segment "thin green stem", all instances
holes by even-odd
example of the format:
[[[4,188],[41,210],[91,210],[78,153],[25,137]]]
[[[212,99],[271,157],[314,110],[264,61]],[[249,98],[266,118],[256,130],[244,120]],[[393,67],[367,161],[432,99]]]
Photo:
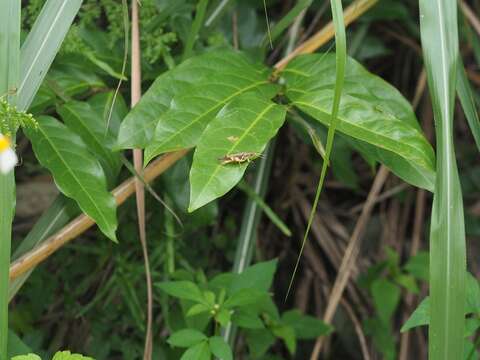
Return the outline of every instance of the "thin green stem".
[[[7,174],[0,174],[0,360],[7,360],[8,328],[8,311],[9,273],[11,246],[11,234],[15,203],[15,182],[13,170]],[[7,93],[12,94],[8,97],[9,103],[14,103],[15,99],[16,90],[18,86],[18,77],[20,61],[20,18],[21,4],[20,0],[0,0],[0,6],[1,10],[0,20],[0,93]]]
[[[193,23],[187,40],[182,58],[182,62],[192,56],[193,47],[204,22],[205,15],[209,0],[200,0],[196,8],[196,13],[195,18]]]

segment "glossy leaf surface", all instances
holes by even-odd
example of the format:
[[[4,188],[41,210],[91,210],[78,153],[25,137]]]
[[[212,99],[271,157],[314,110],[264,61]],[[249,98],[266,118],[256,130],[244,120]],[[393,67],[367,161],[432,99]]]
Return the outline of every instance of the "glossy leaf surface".
[[[127,116],[121,126],[118,141],[118,148],[124,149],[129,148],[145,148],[150,142],[159,121],[170,123],[176,115],[170,115],[170,120],[165,120],[164,114],[171,106],[172,99],[177,96],[174,104],[177,112],[187,109],[198,109],[196,104],[209,100],[197,98],[197,94],[202,95],[202,88],[206,91],[203,95],[207,96],[210,90],[215,88],[220,95],[225,91],[218,86],[228,86],[227,93],[235,87],[243,86],[249,88],[266,84],[269,70],[260,65],[254,65],[244,56],[236,52],[224,50],[208,53],[188,59],[174,69],[167,72],[158,77],[136,106]],[[162,134],[160,130],[158,139],[162,140]],[[175,123],[172,127],[176,124],[181,127],[175,118]],[[192,89],[198,89],[195,94]],[[183,123],[185,120],[177,120]]]
[[[68,128],[52,117],[43,116],[38,119],[39,126],[37,130],[26,130],[27,134],[32,143],[34,151],[40,163],[50,170],[60,191],[77,202],[82,211],[95,220],[102,232],[112,240],[116,240],[115,231],[117,227],[116,212],[116,205],[113,196],[107,191],[105,174],[100,164],[89,151],[87,147],[80,137],[72,132]]]
[[[112,179],[116,178],[121,165],[119,154],[112,152],[112,148],[116,140],[111,133],[106,131],[106,124],[93,108],[86,102],[71,101],[61,106],[57,110],[67,126],[75,133],[80,136],[89,149],[100,162],[108,179]]]
[[[370,73],[354,60],[349,58],[347,62],[345,81],[338,115],[339,119],[337,130],[366,144],[377,160],[385,164],[398,176],[412,184],[433,191],[435,173],[433,149],[423,135],[410,105],[397,90],[380,78]],[[287,95],[294,105],[326,126],[330,126],[335,79],[335,56],[331,54],[315,54],[302,56],[292,61],[283,72],[287,85]]]
[[[253,64],[241,54],[229,52],[218,53],[218,61],[211,61],[207,63],[202,63],[203,68],[199,70],[204,74],[203,80],[199,80],[184,88],[182,92],[173,97],[169,110],[161,116],[155,130],[155,134],[151,144],[147,147],[145,153],[146,163],[159,154],[186,148],[194,147],[198,142],[204,129],[224,105],[246,92],[253,92],[259,97],[268,99],[274,96],[278,87],[270,83],[268,79],[270,71],[262,65]]]
[[[241,179],[250,161],[238,163],[223,164],[222,158],[237,154],[248,153],[260,155],[269,141],[277,132],[284,122],[286,111],[285,107],[263,99],[254,94],[247,93],[237,98],[224,107],[210,123],[203,133],[195,152],[190,174],[191,194],[189,210],[190,212],[223,195],[236,185]]]

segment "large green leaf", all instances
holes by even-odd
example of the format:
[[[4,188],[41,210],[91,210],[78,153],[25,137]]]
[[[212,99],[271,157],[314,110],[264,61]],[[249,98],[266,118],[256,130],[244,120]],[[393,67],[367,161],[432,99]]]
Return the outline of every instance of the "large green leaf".
[[[338,116],[339,120],[337,131],[363,142],[377,160],[382,162],[401,178],[412,184],[433,191],[435,174],[433,149],[423,135],[410,105],[397,90],[380,78],[370,73],[353,59],[348,59],[347,64],[345,82]],[[312,54],[298,57],[291,62],[283,72],[287,85],[286,94],[296,107],[326,125],[330,125],[335,82],[335,54]]]
[[[100,164],[91,154],[82,139],[71,131],[65,126],[52,117],[43,116],[38,119],[39,125],[38,130],[26,130],[27,134],[32,143],[35,153],[41,164],[51,171],[57,185],[62,193],[76,201],[83,212],[95,220],[102,232],[112,240],[116,240],[115,231],[117,226],[115,201],[113,197],[106,189],[106,180],[104,172]]]
[[[175,95],[186,95],[192,92],[192,88],[203,86],[215,87],[220,82],[224,81],[238,87],[245,83],[253,88],[252,84],[259,82],[263,84],[267,83],[268,71],[264,66],[254,65],[243,55],[232,51],[225,50],[212,52],[188,59],[174,69],[167,72],[158,77],[139,102],[127,116],[121,126],[118,138],[118,148],[122,149],[131,148],[144,148],[149,144],[159,120],[163,118],[163,114],[168,110]],[[199,99],[195,99],[191,93],[192,99],[187,104],[194,108]],[[223,85],[217,90],[220,92],[225,90]],[[219,74],[221,70],[223,77]]]
[[[189,211],[192,211],[223,195],[236,185],[241,179],[249,162],[223,165],[220,159],[227,155],[249,152],[259,154],[263,151],[269,140],[273,137],[284,122],[286,111],[285,107],[259,97],[255,94],[247,93],[237,98],[225,106],[209,124],[202,135],[195,152],[190,175],[191,193]]]
[[[437,360],[460,359],[464,347],[463,336],[464,332],[465,280],[466,259],[464,218],[462,194],[456,161],[453,139],[453,121],[458,54],[457,0],[420,0],[420,25],[423,53],[430,94],[432,101],[436,131],[437,173],[432,210],[430,236],[430,291],[431,313],[429,332],[429,358]]]
[[[146,163],[158,154],[195,146],[198,142],[202,133],[209,121],[213,119],[219,110],[230,101],[248,91],[254,92],[258,97],[269,98],[275,95],[278,87],[270,83],[268,78],[271,71],[261,65],[257,65],[250,62],[241,54],[230,52],[218,53],[218,61],[202,64],[206,69],[202,70],[206,75],[203,79],[184,87],[183,91],[172,98],[170,109],[161,116],[155,130],[155,134],[152,142],[146,149],[145,153]]]
[[[57,110],[67,126],[75,133],[80,136],[89,149],[97,158],[100,162],[108,179],[115,179],[120,169],[121,163],[119,155],[111,150],[116,141],[111,132],[107,132],[106,128],[106,124],[103,119],[99,117],[96,111],[86,102],[71,101],[61,106]]]

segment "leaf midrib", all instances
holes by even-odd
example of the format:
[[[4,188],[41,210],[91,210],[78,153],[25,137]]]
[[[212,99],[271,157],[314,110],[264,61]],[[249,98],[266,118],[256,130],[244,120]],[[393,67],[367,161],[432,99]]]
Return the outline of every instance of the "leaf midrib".
[[[226,154],[227,155],[231,154],[242,142],[247,135],[257,124],[265,115],[267,113],[277,104],[271,103],[255,117],[254,121],[246,128],[244,132],[236,142],[229,149]],[[196,196],[195,203],[201,196],[205,190],[213,179],[217,174],[222,167],[221,165],[217,165],[204,185],[201,192]]]
[[[58,157],[64,165],[67,170],[71,175],[76,182],[84,193],[86,194],[86,196],[93,205],[104,222],[108,227],[109,222],[108,221],[104,215],[100,208],[97,207],[95,202],[88,192],[83,186],[81,182],[78,179],[75,174],[70,168],[68,164],[61,154],[54,145],[54,144],[42,127],[43,126],[39,126],[38,128],[42,133],[49,144]]]
[[[301,101],[295,101],[292,103],[303,105],[307,107],[310,107],[314,109],[322,112],[328,115],[329,115],[328,111],[312,104]],[[339,115],[337,118],[341,120],[341,122],[343,122],[355,128],[358,128],[364,130],[366,129],[354,123],[346,121],[342,118]],[[371,133],[380,138],[386,140],[391,141],[393,140],[389,138],[380,133],[379,133],[369,130]],[[416,153],[417,152],[424,153],[423,150],[409,144],[405,145],[412,149],[414,149]],[[388,151],[392,151],[391,149],[387,148],[380,143],[381,144],[376,144],[374,145]],[[399,154],[401,157],[408,161],[408,158],[403,155],[404,154]],[[426,169],[428,167],[422,166]],[[352,135],[347,134],[350,136]],[[428,164],[423,164],[426,165]]]
[[[264,84],[268,84],[269,83],[268,79],[260,82],[255,83],[241,89],[229,96],[220,101],[215,105],[196,117],[185,126],[177,131],[166,139],[160,143],[155,147],[155,152],[157,152],[167,143],[184,132],[187,129],[198,122],[205,116],[219,107],[225,104],[233,98],[240,95],[245,92],[249,90]]]
[[[96,134],[92,131],[89,130],[91,129],[87,126],[85,124],[82,117],[73,109],[67,105],[64,108],[69,112],[76,118],[78,119],[78,122],[82,127],[93,139],[97,146],[101,151],[106,160],[112,168],[112,170],[114,166],[112,166],[114,163],[113,157],[111,155],[103,145],[98,139]]]

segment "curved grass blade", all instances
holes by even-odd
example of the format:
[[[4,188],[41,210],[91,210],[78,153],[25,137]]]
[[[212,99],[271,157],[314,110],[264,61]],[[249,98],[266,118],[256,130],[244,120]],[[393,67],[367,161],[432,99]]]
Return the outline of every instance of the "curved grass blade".
[[[354,139],[356,146],[371,154],[372,158],[384,164],[402,179],[414,185],[433,191],[435,175],[435,158],[433,149],[423,134],[410,104],[395,88],[382,79],[370,73],[353,59],[348,58],[341,103],[339,109],[337,131]],[[331,54],[302,55],[291,62],[282,74],[286,80],[286,94],[295,106],[328,127],[332,121],[330,109],[333,104],[335,79],[333,74],[334,58]]]
[[[0,359],[7,359],[8,329],[8,301],[9,271],[11,247],[12,223],[15,209],[15,179],[13,170],[6,174],[0,173]],[[15,104],[19,76],[20,36],[21,2],[16,0],[8,0],[1,3],[0,20],[0,95],[8,94],[7,99],[11,104]]]
[[[193,47],[198,35],[201,28],[203,24],[209,0],[200,0],[197,5],[196,10],[195,18],[192,24],[191,29],[189,33],[182,58],[182,62],[187,59],[191,56],[193,51]]]
[[[49,236],[61,228],[74,216],[78,214],[78,208],[73,201],[68,199],[64,195],[59,195],[52,204],[42,215],[12,255],[13,260],[17,259],[25,253],[31,250]],[[26,281],[33,271],[33,269],[15,279],[10,281],[9,290],[9,301],[11,301]]]
[[[430,236],[430,288],[431,316],[429,330],[429,359],[446,360],[462,358],[464,343],[464,322],[466,258],[465,247],[465,236],[462,195],[455,156],[453,137],[453,121],[457,65],[459,55],[458,46],[457,1],[453,0],[420,0],[420,25],[423,53],[436,126],[437,160],[437,171],[432,212]]]
[[[299,264],[309,233],[316,211],[329,164],[329,160],[332,149],[335,132],[339,121],[337,116],[339,111],[341,98],[345,77],[345,70],[347,58],[346,47],[346,40],[345,27],[341,0],[331,0],[332,17],[335,29],[336,59],[336,80],[334,90],[334,96],[331,115],[331,120],[327,135],[326,150],[325,157],[322,166],[320,178],[317,188],[314,201],[302,242],[301,247],[289,285],[286,293],[285,300],[287,299],[292,287],[293,283]]]
[[[21,51],[21,80],[18,89],[19,98],[18,103],[18,108],[25,111],[30,105],[40,86],[48,70],[82,3],[82,0],[48,0],[45,4],[34,25],[23,45]]]
[[[310,6],[313,0],[299,0],[293,8],[277,23],[273,27],[270,32],[270,38],[266,35],[261,46],[265,47],[269,41],[274,42],[292,22],[296,19],[299,14]]]
[[[253,188],[248,185],[245,181],[241,181],[237,187],[247,194],[261,209],[270,220],[284,235],[289,237],[292,235],[291,231],[288,227],[273,210]]]
[[[475,101],[473,97],[471,88],[468,80],[466,75],[462,60],[459,58],[457,62],[457,80],[456,78],[457,93],[459,98],[469,126],[475,141],[478,150],[480,151],[480,122],[477,111]]]

